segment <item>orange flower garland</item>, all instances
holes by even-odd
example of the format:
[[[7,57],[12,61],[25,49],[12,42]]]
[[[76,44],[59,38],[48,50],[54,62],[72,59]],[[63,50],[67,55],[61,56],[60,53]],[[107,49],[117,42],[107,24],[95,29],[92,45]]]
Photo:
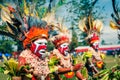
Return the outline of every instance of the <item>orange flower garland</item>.
[[[96,61],[96,66],[101,69],[103,66],[103,61],[98,61],[97,63]]]
[[[65,73],[64,76],[67,78],[73,78],[74,74],[74,72],[67,72],[69,73]]]

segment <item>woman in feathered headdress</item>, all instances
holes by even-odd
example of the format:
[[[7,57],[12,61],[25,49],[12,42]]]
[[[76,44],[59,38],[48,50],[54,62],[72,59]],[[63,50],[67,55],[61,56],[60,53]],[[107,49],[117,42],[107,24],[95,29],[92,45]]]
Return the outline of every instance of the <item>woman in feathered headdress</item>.
[[[46,77],[50,72],[49,73],[48,62],[48,57],[47,59],[48,53],[46,52],[47,46],[48,32],[47,23],[45,21],[41,21],[37,23],[35,22],[36,24],[31,27],[29,31],[26,35],[26,37],[24,41],[23,42],[24,47],[26,48],[25,50],[21,52],[19,59],[20,59],[20,63],[21,63],[21,59],[22,59],[26,62],[23,63],[28,64],[31,66],[29,67],[33,67],[33,75],[37,76],[38,77]]]
[[[87,35],[88,36],[84,39],[87,40],[90,46],[90,48],[89,48],[87,53],[86,54],[86,55],[90,55],[86,57],[87,61],[86,59],[86,66],[88,70],[88,71],[90,74],[91,75],[96,74],[94,73],[98,73],[98,68],[101,69],[103,68],[103,61],[102,57],[103,59],[102,55],[104,55],[100,53],[99,48],[100,35],[101,29],[102,31],[103,26],[102,22],[99,20],[93,20],[95,21],[91,20],[90,15],[88,18],[83,20],[79,22],[79,26],[80,30],[86,33]]]
[[[59,30],[57,30],[58,32],[58,34],[54,35],[51,39],[50,37],[50,41],[54,44],[55,48],[52,52],[50,56],[51,58],[50,60],[55,57],[57,58],[55,62],[57,61],[57,63],[55,63],[53,67],[54,67],[54,70],[53,71],[55,76],[55,80],[61,80],[59,75],[62,74],[67,78],[71,78],[75,75],[78,79],[83,80],[84,78],[80,72],[79,71],[83,65],[82,63],[79,63],[75,65],[73,65],[72,61],[72,57],[70,53],[69,46],[71,42],[71,35],[68,29],[61,24],[57,23],[59,24],[55,27]],[[53,66],[50,66],[50,71],[52,67]]]
[[[20,53],[19,57],[18,61],[19,59],[19,65],[29,65],[30,69],[31,70],[27,70],[25,71],[29,72],[33,74],[32,80],[36,80],[40,78],[43,79],[45,79],[48,75],[50,73],[48,65],[48,57],[49,53],[45,50],[47,50],[48,35],[49,37],[48,32],[48,27],[47,22],[39,19],[39,18],[35,16],[25,15],[26,14],[22,15],[24,17],[21,17],[17,10],[11,6],[8,6],[8,8],[5,8],[3,5],[2,7],[2,11],[0,12],[2,12],[1,16],[2,14],[2,18],[6,23],[7,21],[7,23],[11,30],[10,30],[11,32],[10,33],[18,39],[23,42],[23,44],[24,50]],[[5,14],[7,15],[4,15]],[[10,16],[11,15],[13,16]]]

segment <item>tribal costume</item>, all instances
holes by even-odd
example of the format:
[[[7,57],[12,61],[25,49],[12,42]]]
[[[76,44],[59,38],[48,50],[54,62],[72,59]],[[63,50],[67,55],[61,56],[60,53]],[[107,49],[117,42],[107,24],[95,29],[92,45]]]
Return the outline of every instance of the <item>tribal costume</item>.
[[[82,75],[79,71],[83,65],[84,64],[80,63],[74,65],[72,61],[72,57],[69,51],[70,51],[69,49],[69,45],[71,42],[71,36],[70,32],[66,29],[67,28],[62,26],[64,25],[58,24],[59,25],[55,27],[58,29],[58,34],[55,35],[50,39],[53,44],[54,44],[55,48],[52,52],[51,55],[52,55],[51,58],[52,60],[52,56],[55,56],[56,57],[58,62],[53,66],[56,66],[56,69],[52,72],[56,72],[54,73],[55,75],[55,80],[59,80],[60,79],[60,75],[62,74],[67,78],[71,78],[75,75],[78,79],[84,80],[83,76]]]
[[[48,27],[47,22],[40,19],[39,19],[37,15],[33,15],[34,11],[33,13],[28,11],[28,13],[26,13],[26,9],[23,10],[23,13],[20,12],[19,7],[20,6],[13,7],[10,5],[9,5],[6,7],[2,6],[1,14],[3,21],[7,22],[8,27],[8,31],[12,37],[13,36],[16,40],[20,40],[18,41],[23,42],[23,49],[24,49],[20,54],[18,61],[19,61],[19,65],[29,65],[30,69],[32,69],[31,72],[33,74],[33,78],[31,79],[37,79],[37,77],[41,78],[45,77],[44,78],[50,73],[48,66],[48,59],[49,53],[45,50],[47,50],[48,34]],[[33,6],[28,7],[30,8]],[[24,6],[26,6],[25,4]],[[28,71],[29,73],[29,70]]]
[[[89,47],[88,52],[84,52],[84,55],[90,55],[86,57],[86,64],[85,64],[88,70],[89,75],[94,76],[92,75],[99,72],[97,68],[102,69],[103,69],[104,65],[103,67],[103,58],[101,52],[99,50],[99,39],[100,33],[103,27],[103,25],[101,21],[99,20],[93,20],[95,21],[91,20],[90,15],[86,20],[86,18],[83,20],[79,22],[79,26],[80,30],[81,30],[87,34],[87,37],[85,38],[88,42],[90,46],[90,49]]]

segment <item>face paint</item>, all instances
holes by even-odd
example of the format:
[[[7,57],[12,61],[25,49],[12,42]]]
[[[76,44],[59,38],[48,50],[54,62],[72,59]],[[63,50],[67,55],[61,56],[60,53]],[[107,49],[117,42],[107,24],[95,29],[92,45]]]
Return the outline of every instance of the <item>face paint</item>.
[[[96,50],[99,48],[99,42],[95,42],[92,44],[92,48]]]
[[[47,48],[47,40],[45,39],[40,39],[36,40],[36,41],[32,43],[30,48],[32,52],[36,55],[41,58],[45,57],[44,54],[45,56],[45,52]]]
[[[60,52],[62,54],[66,56],[68,53],[69,49],[68,45],[70,45],[68,43],[65,43],[61,44],[58,48],[58,49]]]

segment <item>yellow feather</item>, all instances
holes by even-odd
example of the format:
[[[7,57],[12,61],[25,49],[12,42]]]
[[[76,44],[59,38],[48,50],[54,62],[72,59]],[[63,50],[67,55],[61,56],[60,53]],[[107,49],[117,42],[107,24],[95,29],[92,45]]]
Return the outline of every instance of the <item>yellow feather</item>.
[[[8,32],[11,32],[9,33],[14,34],[12,30],[8,25],[7,28]]]
[[[100,20],[96,20],[94,21],[93,22],[93,29],[96,28],[97,30],[97,32],[101,32],[101,31],[103,28],[103,24]]]
[[[85,32],[87,29],[85,23],[85,17],[84,20],[80,20],[78,26],[81,31]]]
[[[88,18],[89,26],[89,30],[92,30],[93,28],[93,21],[91,16],[90,14]]]
[[[41,19],[45,21],[49,24],[47,25],[52,25],[57,26],[57,24],[55,16],[55,12],[50,12],[52,13],[47,13],[45,17],[44,17]]]
[[[34,3],[32,7],[31,5],[32,13],[35,15],[33,16],[39,17],[38,13],[35,8],[35,4]]]
[[[4,6],[0,4],[0,8],[4,10],[6,12],[10,14],[10,13],[7,7],[4,7]]]
[[[26,5],[26,0],[24,0],[24,11],[25,15],[29,15],[29,9]]]
[[[120,29],[120,27],[116,25],[113,21],[110,21],[110,27],[113,29]]]
[[[7,22],[12,23],[12,21],[10,17],[10,14],[2,9],[1,12],[1,16],[2,20],[6,22],[7,20]]]

